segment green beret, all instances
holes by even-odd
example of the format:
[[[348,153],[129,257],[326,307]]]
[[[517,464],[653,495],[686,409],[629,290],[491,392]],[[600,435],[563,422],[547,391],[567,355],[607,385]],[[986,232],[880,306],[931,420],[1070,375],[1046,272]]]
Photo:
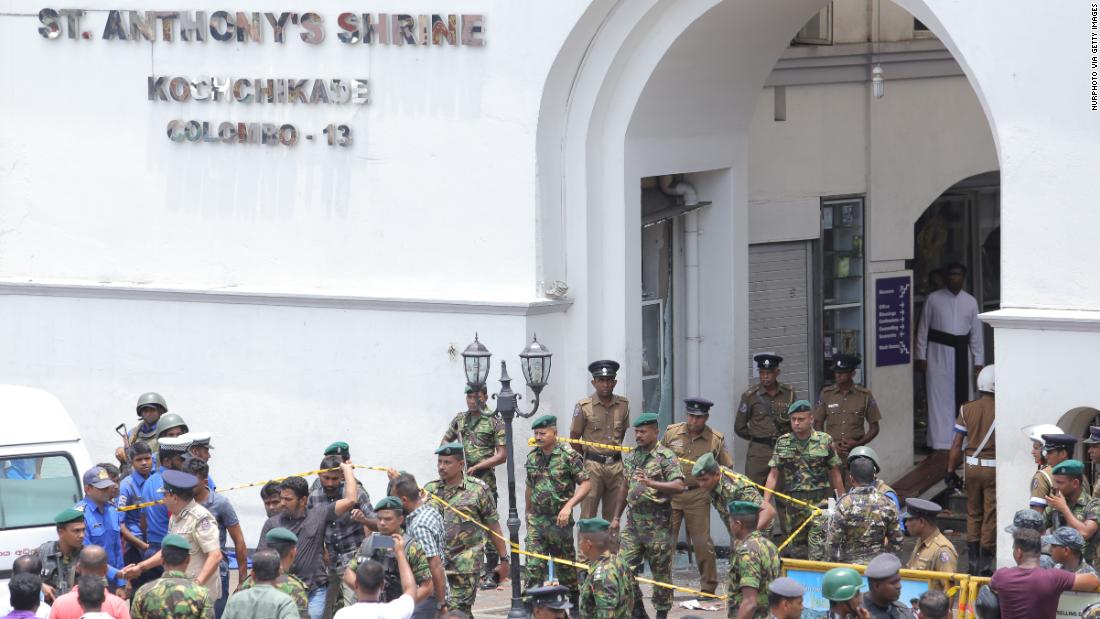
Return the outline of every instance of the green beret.
[[[697,476],[703,473],[710,473],[718,470],[719,466],[712,453],[708,452],[698,458],[691,471],[693,476]]]
[[[808,411],[812,410],[812,405],[808,400],[802,399],[804,400],[798,400],[794,402],[789,406],[788,410],[788,414],[804,411]]]
[[[728,508],[730,516],[749,515],[754,515],[759,513],[760,507],[758,504],[746,501],[735,500],[728,503]]]
[[[83,521],[84,515],[82,512],[73,508],[68,508],[58,514],[54,518],[54,522],[59,525],[62,524],[66,524],[79,521]]]
[[[451,442],[442,445],[435,450],[435,454],[448,456],[455,455],[459,455],[463,454],[463,445],[458,442]]]
[[[350,453],[350,448],[347,442],[337,441],[325,448],[323,455],[336,455],[342,453]]]
[[[649,424],[657,424],[659,419],[657,414],[653,413],[644,413],[639,415],[632,424],[633,427],[638,427]]]
[[[170,547],[190,551],[192,547],[190,543],[183,537],[177,534],[168,534],[163,539],[161,545],[163,547]]]
[[[291,531],[282,527],[278,527],[270,530],[264,536],[265,541],[270,542],[287,542],[296,544],[298,541],[298,537]]]
[[[532,429],[537,429],[557,426],[557,420],[556,416],[547,414],[548,415],[543,415],[535,419],[532,424]]]
[[[400,499],[394,496],[386,496],[379,501],[374,507],[374,511],[389,510],[396,510],[403,511],[403,505],[400,500]]]
[[[589,533],[609,530],[610,522],[602,518],[596,517],[581,519],[578,522],[578,531],[581,533]]]
[[[1084,473],[1084,466],[1081,461],[1074,459],[1069,459],[1060,463],[1053,468],[1052,473],[1056,475],[1072,476],[1081,477]]]

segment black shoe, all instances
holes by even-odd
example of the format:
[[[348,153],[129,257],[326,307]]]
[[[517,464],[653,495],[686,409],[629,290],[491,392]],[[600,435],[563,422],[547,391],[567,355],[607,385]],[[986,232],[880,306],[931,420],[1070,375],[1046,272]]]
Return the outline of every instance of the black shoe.
[[[498,588],[498,583],[495,577],[495,574],[486,574],[482,579],[479,586],[481,590],[494,590]]]

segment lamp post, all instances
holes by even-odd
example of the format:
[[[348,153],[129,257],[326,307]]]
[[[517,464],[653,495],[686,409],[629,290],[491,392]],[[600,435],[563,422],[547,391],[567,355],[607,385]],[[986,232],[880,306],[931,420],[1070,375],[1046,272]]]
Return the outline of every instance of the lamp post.
[[[513,392],[510,386],[511,379],[508,374],[505,361],[501,361],[501,391],[494,396],[497,401],[496,413],[500,414],[505,424],[507,461],[508,511],[507,525],[512,548],[519,546],[519,521],[516,497],[512,423],[516,415],[525,418],[533,416],[539,408],[539,395],[548,382],[551,364],[551,352],[537,340],[536,335],[519,355],[523,375],[527,385],[535,394],[533,408],[530,412],[524,413],[518,409],[517,401],[523,397]],[[487,380],[491,354],[475,335],[475,340],[462,353],[467,383],[478,393]],[[520,568],[517,556],[510,552],[510,577],[512,581],[512,599],[508,617],[518,619],[528,617],[521,598]]]

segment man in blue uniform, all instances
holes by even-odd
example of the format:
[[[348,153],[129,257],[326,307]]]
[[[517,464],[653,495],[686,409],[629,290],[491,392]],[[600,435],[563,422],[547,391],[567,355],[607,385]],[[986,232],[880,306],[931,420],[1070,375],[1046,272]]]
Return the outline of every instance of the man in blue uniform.
[[[111,502],[116,484],[111,480],[107,471],[96,465],[84,473],[83,477],[85,497],[73,509],[83,513],[86,528],[83,541],[85,546],[94,544],[103,548],[106,552],[109,569],[108,578],[113,583],[118,583],[114,572],[124,567],[121,532],[121,520],[117,509]]]

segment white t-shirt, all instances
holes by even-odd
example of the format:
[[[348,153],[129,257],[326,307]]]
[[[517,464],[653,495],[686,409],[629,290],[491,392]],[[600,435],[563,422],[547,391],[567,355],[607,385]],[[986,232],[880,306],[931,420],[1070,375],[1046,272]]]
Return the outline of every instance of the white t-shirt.
[[[387,603],[367,602],[359,602],[350,607],[346,607],[336,612],[333,619],[410,619],[415,609],[415,603],[412,597],[403,594],[399,599]]]

